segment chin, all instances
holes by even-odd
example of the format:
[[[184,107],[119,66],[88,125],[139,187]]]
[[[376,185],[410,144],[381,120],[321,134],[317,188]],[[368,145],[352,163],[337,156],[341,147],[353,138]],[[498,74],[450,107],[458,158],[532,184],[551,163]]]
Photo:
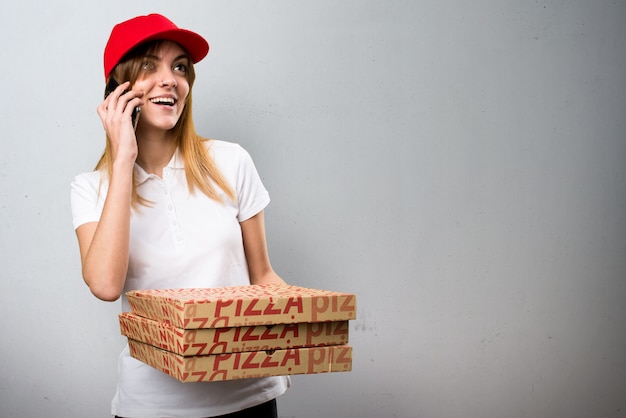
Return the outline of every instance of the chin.
[[[170,124],[168,124],[164,126],[163,127],[164,130],[169,130],[167,131],[174,129],[176,126],[177,122]]]
[[[158,121],[149,124],[153,129],[166,130],[166,131],[170,130],[174,128],[178,122],[178,120],[171,120],[165,121],[161,120],[163,121]]]

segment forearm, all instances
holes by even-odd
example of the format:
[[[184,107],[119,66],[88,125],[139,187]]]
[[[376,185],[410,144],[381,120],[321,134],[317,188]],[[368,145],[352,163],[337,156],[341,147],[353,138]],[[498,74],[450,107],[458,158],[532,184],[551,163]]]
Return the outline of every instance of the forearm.
[[[111,301],[118,299],[123,290],[128,267],[132,182],[132,168],[126,167],[122,169],[114,170],[110,180],[107,195],[100,220],[92,233],[92,237],[83,256],[83,276],[92,293],[98,298]]]
[[[277,273],[272,270],[272,271],[266,273],[261,275],[251,276],[250,280],[252,285],[265,284],[273,284],[286,285],[286,283]]]
[[[259,284],[280,284],[285,285],[286,283],[273,269],[271,265],[266,242],[264,220],[264,213],[262,211],[253,217],[241,223],[244,247],[247,261],[250,278],[250,283],[254,285]]]

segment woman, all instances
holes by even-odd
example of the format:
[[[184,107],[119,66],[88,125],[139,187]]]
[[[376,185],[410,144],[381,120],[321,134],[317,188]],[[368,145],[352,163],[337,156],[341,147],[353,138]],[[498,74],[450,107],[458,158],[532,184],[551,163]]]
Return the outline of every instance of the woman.
[[[72,184],[71,195],[74,226],[78,237],[84,279],[93,294],[102,300],[113,301],[121,297],[123,310],[130,310],[124,294],[128,290],[152,288],[210,287],[285,282],[272,270],[266,246],[263,211],[269,199],[249,154],[236,144],[199,138],[193,126],[191,92],[195,76],[193,65],[206,56],[210,46],[200,35],[180,28],[163,16],[152,14],[131,19],[114,26],[104,52],[105,79],[120,81],[120,85],[109,94],[97,109],[106,133],[106,149],[94,171],[77,176]],[[275,398],[288,390],[289,378],[282,377],[199,383],[181,383],[169,376],[130,357],[127,346],[120,355],[117,391],[112,402],[112,414],[125,417],[209,417],[225,415],[231,417],[277,417]],[[133,114],[139,110],[135,127]]]

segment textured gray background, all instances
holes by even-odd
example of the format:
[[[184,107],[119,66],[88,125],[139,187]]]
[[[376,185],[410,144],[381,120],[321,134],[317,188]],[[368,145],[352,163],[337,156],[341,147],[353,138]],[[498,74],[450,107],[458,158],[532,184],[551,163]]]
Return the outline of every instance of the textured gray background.
[[[75,174],[92,169],[103,147],[103,131],[95,111],[103,92],[102,51],[113,23],[155,10],[206,36],[213,49],[199,67],[194,99],[197,128],[203,135],[240,143],[251,153],[273,200],[267,211],[269,245],[274,268],[292,284],[357,293],[359,318],[350,325],[354,356],[353,372],[293,377],[294,387],[280,399],[280,416],[301,418],[394,417],[626,417],[626,87],[626,5],[624,1],[434,1],[122,1],[92,2],[23,0],[0,3],[0,71],[2,130],[0,141],[0,316],[2,320],[0,383],[0,417],[107,417],[116,375],[116,357],[123,344],[117,324],[118,303],[108,304],[94,299],[82,281],[69,206],[69,183]]]

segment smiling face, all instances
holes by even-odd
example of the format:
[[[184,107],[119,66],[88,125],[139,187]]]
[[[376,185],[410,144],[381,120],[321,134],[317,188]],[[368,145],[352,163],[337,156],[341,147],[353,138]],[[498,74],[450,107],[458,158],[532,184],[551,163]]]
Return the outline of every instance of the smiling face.
[[[141,107],[141,114],[137,128],[138,132],[155,129],[162,130],[170,130],[176,126],[184,110],[190,90],[189,76],[190,60],[185,51],[176,43],[166,41],[159,44],[158,48],[149,51],[142,57],[141,68],[131,89],[143,91],[143,99],[145,104]]]

